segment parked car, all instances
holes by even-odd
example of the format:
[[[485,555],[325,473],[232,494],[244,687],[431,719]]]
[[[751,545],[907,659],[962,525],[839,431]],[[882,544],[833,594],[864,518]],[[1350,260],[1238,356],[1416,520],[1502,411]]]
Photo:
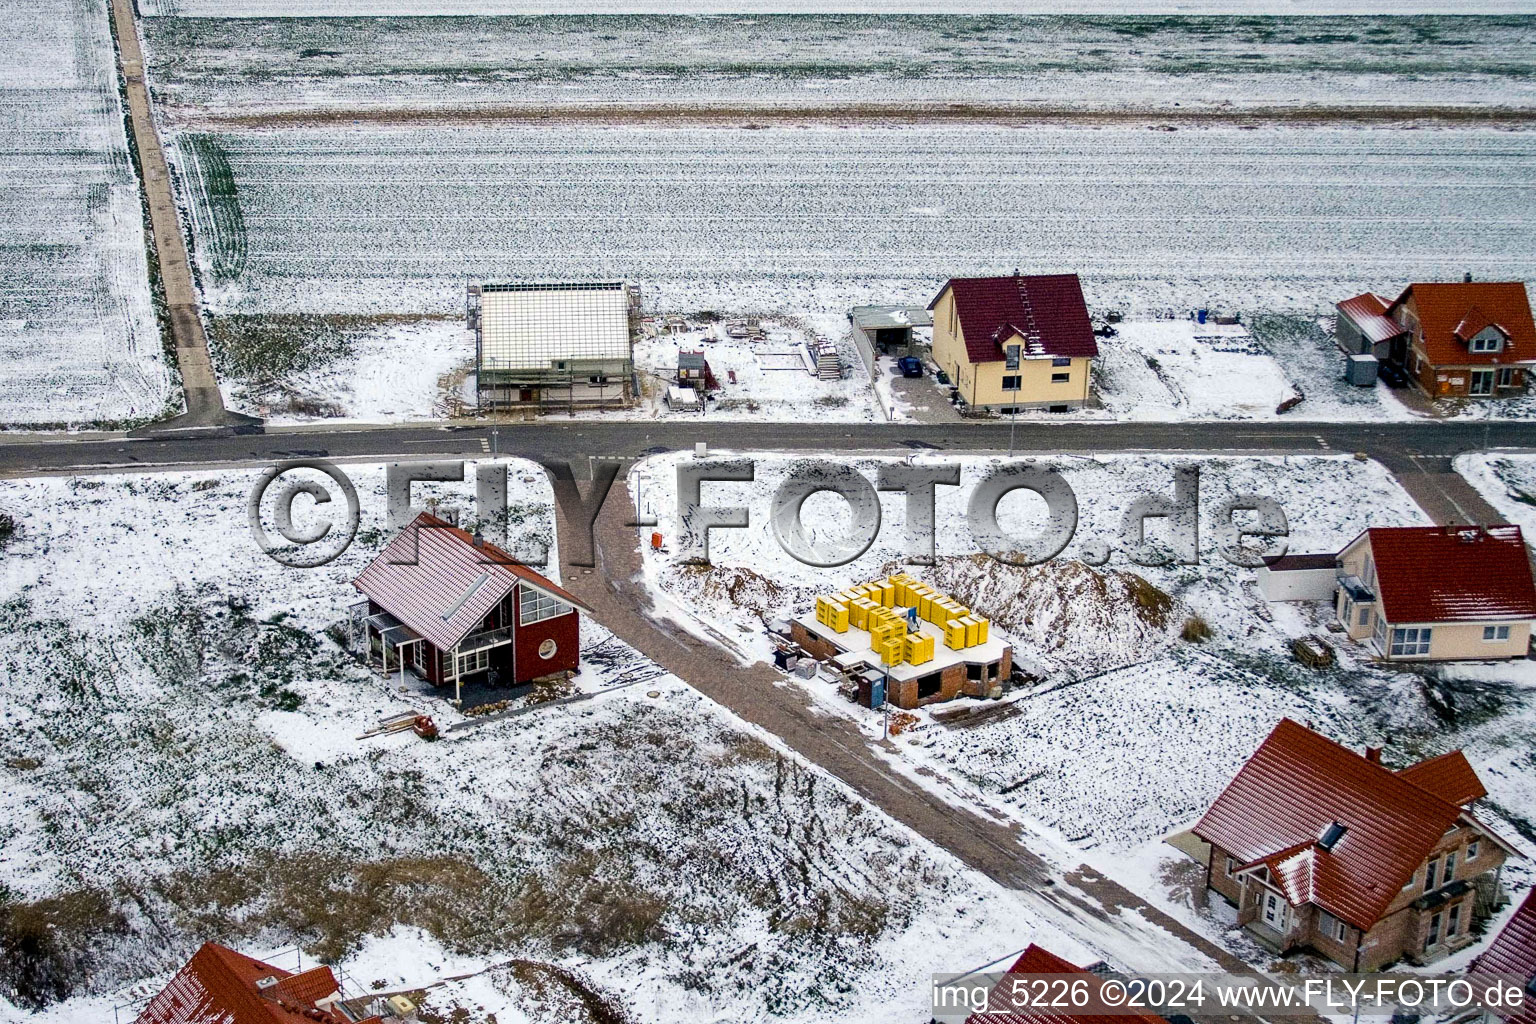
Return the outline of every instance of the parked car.
[[[897,366],[902,376],[908,378],[920,378],[925,374],[921,359],[911,356],[906,356],[897,359]]]
[[[1407,375],[1399,365],[1386,361],[1381,361],[1378,367],[1378,377],[1390,388],[1402,388],[1408,383]]]

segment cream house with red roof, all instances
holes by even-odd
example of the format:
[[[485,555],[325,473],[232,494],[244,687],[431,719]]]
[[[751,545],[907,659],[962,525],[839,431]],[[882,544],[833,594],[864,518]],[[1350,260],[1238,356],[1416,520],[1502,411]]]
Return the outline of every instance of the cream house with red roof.
[[[1351,638],[1372,644],[1378,656],[1388,660],[1477,660],[1527,657],[1536,612],[1536,593],[1528,554],[1518,525],[1373,528],[1361,533],[1337,554],[1336,616]]]
[[[1074,274],[1015,275],[1001,277],[955,278],[946,283],[928,307],[934,315],[932,358],[949,376],[967,406],[980,410],[1008,412],[1018,408],[1069,411],[1088,402],[1092,360],[1098,356],[1097,345],[1078,277]]]
[[[1369,292],[1339,302],[1336,335],[1340,347],[1353,354],[1368,353],[1402,368],[1421,390],[1434,397],[1494,397],[1524,390],[1536,361],[1536,331],[1524,282],[1467,282],[1454,283],[1417,283],[1409,285],[1394,301]]]
[[[1279,953],[1311,948],[1349,970],[1374,970],[1401,959],[1423,964],[1471,943],[1473,922],[1484,918],[1502,901],[1501,866],[1515,851],[1474,816],[1471,809],[1487,792],[1459,750],[1393,772],[1382,763],[1379,747],[1359,754],[1289,719],[1282,720],[1195,826],[1192,832],[1209,846],[1206,885],[1238,908],[1238,921],[1263,944]]]

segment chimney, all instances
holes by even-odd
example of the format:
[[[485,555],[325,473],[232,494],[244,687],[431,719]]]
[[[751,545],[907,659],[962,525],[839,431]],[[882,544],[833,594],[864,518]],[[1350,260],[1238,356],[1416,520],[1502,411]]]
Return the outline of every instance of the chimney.
[[[1473,279],[1472,273],[1469,271],[1464,273],[1463,283],[1471,283]]]
[[[1367,746],[1365,749],[1365,757],[1368,762],[1378,765],[1382,763],[1382,758],[1383,748],[1378,746]]]
[[[477,548],[482,547],[484,543],[483,536],[479,529],[476,529],[471,536],[473,546]]]
[[[1017,278],[1021,276],[1020,269],[1019,267],[1015,267],[1013,273],[1013,277]]]

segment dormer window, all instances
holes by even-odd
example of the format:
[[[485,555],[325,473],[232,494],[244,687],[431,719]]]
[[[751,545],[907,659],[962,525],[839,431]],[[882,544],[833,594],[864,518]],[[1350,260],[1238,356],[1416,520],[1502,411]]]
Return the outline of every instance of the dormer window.
[[[1503,338],[1495,332],[1490,331],[1473,338],[1470,343],[1471,352],[1484,353],[1492,353],[1501,351]]]

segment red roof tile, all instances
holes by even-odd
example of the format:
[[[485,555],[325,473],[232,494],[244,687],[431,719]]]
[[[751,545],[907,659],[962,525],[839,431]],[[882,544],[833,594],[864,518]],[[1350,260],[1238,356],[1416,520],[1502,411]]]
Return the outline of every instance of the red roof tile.
[[[1025,1011],[1000,1010],[995,1012],[978,1012],[969,1016],[965,1024],[1139,1024],[1167,1024],[1162,1017],[1148,1014],[1068,1014],[1033,1010]],[[1085,970],[1032,943],[1006,973],[1013,974],[1089,974]],[[994,999],[1001,1005],[1008,1006],[1008,994],[999,992],[1001,986],[993,989]]]
[[[1365,930],[1374,925],[1447,829],[1461,817],[1462,809],[1374,762],[1287,718],[1281,721],[1193,829],[1196,835],[1250,865],[1276,858],[1285,862],[1284,889],[1294,902],[1310,902]],[[1330,851],[1316,843],[1334,822],[1347,830]]]
[[[134,1024],[308,1024],[301,1011],[314,1008],[314,1001],[335,993],[339,987],[329,967],[317,967],[295,975],[214,943],[205,943],[139,1015]],[[266,998],[257,981],[268,978],[279,979]]]
[[[1404,305],[1411,296],[1418,316],[1426,354],[1433,365],[1499,365],[1536,360],[1536,325],[1533,321],[1526,287],[1523,282],[1458,282],[1454,283],[1416,283],[1409,286],[1392,304],[1392,311]],[[1503,351],[1498,353],[1472,353],[1464,340],[1491,323],[1497,324],[1509,339]],[[1458,329],[1470,330],[1469,334],[1458,335]]]
[[[945,284],[928,308],[933,309],[947,291],[952,291],[969,359],[972,363],[1004,360],[1003,345],[1014,332],[1024,336],[1024,355],[1039,357],[1097,357],[1097,345],[1077,274],[956,278]]]
[[[1360,329],[1363,335],[1373,343],[1380,343],[1405,333],[1406,329],[1385,315],[1389,304],[1382,296],[1368,292],[1337,303],[1336,308]]]
[[[1529,559],[1519,526],[1502,525],[1486,527],[1433,527],[1373,528],[1367,531],[1376,568],[1377,586],[1385,620],[1393,624],[1536,619],[1536,592]]]
[[[463,640],[516,585],[529,585],[572,606],[591,611],[585,603],[489,542],[476,546],[470,534],[428,513],[422,513],[399,533],[353,582],[357,589],[439,649],[449,650]]]
[[[1463,807],[1488,795],[1487,791],[1464,754],[1459,750],[1455,750],[1423,761],[1397,772],[1401,777],[1446,801]]]
[[[1486,950],[1475,959],[1468,972],[1472,978],[1490,975],[1511,975],[1528,984],[1536,980],[1536,888],[1529,892],[1515,913]],[[1504,1024],[1536,1024],[1536,1000],[1527,995],[1525,1006],[1516,1012],[1500,1014]]]

